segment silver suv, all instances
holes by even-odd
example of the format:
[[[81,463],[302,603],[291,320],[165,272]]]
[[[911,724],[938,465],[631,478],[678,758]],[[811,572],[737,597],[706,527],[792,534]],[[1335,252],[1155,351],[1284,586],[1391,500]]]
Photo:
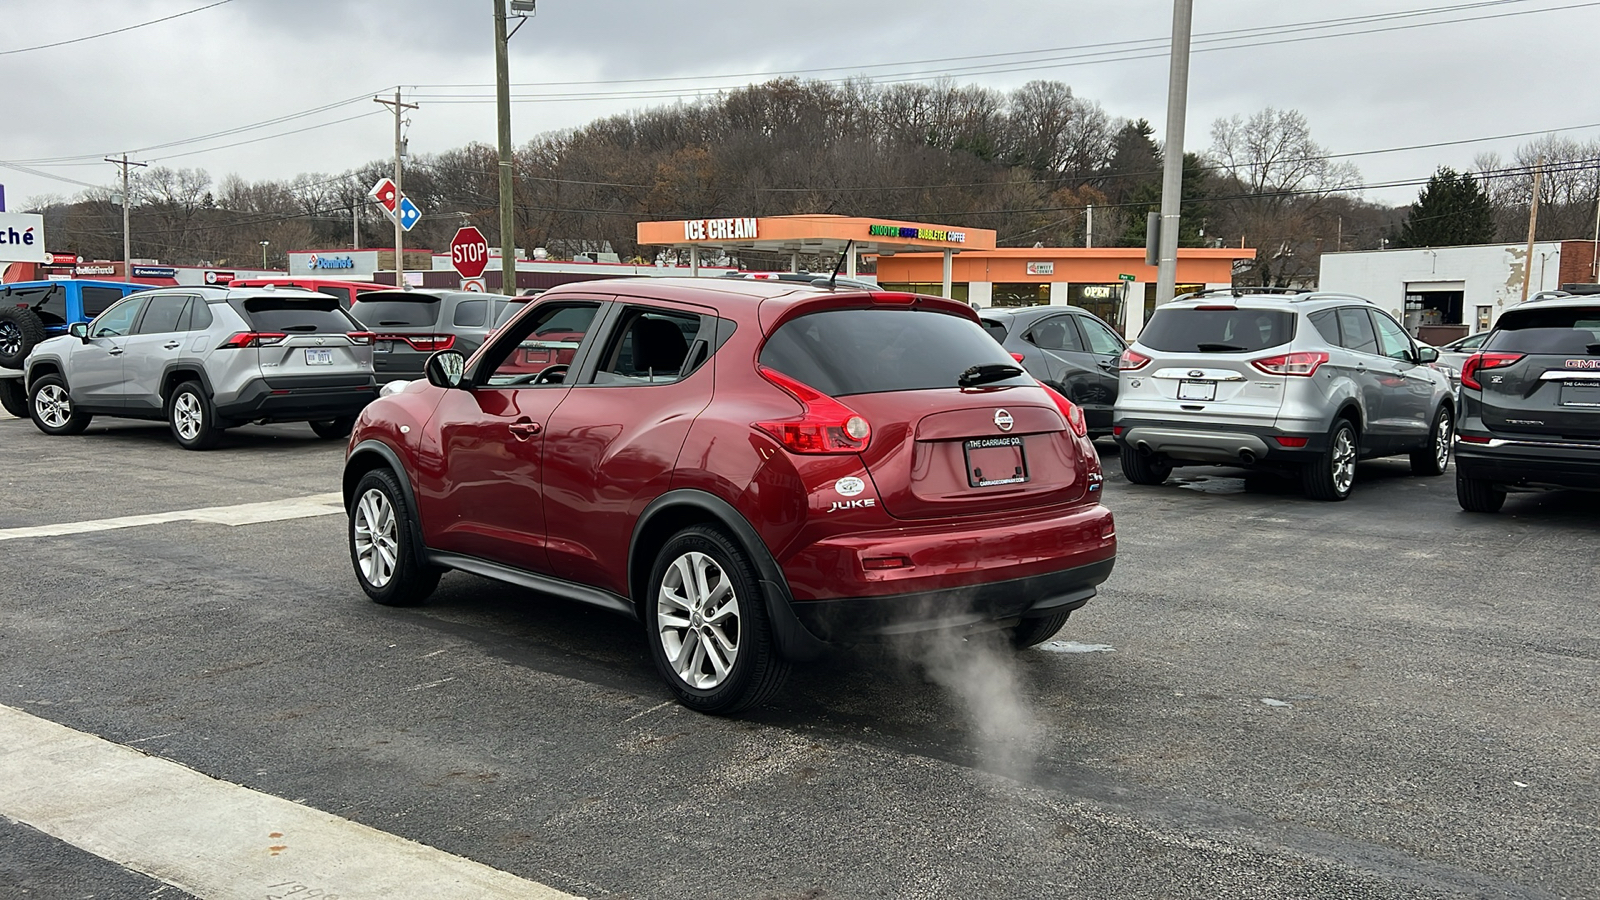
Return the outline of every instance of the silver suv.
[[[1160,484],[1175,466],[1211,464],[1273,468],[1298,472],[1308,495],[1321,500],[1344,500],[1351,492],[1357,459],[1409,453],[1414,474],[1436,476],[1444,473],[1451,451],[1455,409],[1450,378],[1430,365],[1439,357],[1435,348],[1417,345],[1394,319],[1363,298],[1343,294],[1237,289],[1186,295],[1158,309],[1135,343],[1123,354],[1112,428],[1126,477],[1136,484]]]
[[[69,334],[39,343],[25,363],[29,415],[39,429],[49,435],[79,434],[95,415],[168,421],[176,440],[187,449],[207,449],[217,444],[223,429],[252,422],[308,421],[318,436],[332,440],[347,436],[358,413],[377,396],[372,364],[372,337],[330,295],[271,288],[233,289],[185,287],[145,291],[130,295],[87,323],[72,324]]]
[[[351,314],[374,334],[374,366],[379,382],[422,379],[425,361],[437,350],[454,349],[470,357],[496,329],[525,304],[529,298],[456,290],[406,289],[367,292],[360,294],[350,309]]]

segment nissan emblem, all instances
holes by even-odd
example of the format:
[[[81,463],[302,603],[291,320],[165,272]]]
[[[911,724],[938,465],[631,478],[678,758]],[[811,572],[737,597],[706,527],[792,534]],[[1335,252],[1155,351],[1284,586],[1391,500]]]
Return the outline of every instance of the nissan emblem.
[[[1014,420],[1011,414],[1006,409],[998,409],[994,415],[994,423],[1001,431],[1008,432],[1013,428]]]

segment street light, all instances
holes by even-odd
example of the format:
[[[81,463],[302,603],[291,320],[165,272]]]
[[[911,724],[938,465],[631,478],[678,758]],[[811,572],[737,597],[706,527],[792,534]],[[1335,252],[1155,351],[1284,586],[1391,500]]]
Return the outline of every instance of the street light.
[[[262,268],[266,269],[268,264],[267,261],[267,249],[270,243],[270,240],[262,240],[258,242],[262,248],[263,258]]]

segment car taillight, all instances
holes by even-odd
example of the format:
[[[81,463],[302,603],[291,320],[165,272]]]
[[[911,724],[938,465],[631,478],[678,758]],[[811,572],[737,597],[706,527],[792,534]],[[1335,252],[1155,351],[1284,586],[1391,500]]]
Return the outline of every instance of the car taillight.
[[[1462,435],[1457,435],[1459,440],[1466,443],[1479,444],[1489,444],[1492,439],[1486,436]]]
[[[239,332],[229,336],[217,349],[237,349],[255,347],[265,347],[280,344],[288,338],[288,334],[282,333]]]
[[[1297,449],[1306,447],[1309,442],[1309,438],[1305,437],[1298,437],[1276,436],[1274,439],[1279,445],[1286,448]]]
[[[1514,353],[1488,353],[1480,351],[1467,358],[1461,370],[1459,380],[1462,386],[1478,390],[1482,390],[1482,385],[1475,375],[1482,370],[1510,366],[1522,360],[1526,354]]]
[[[372,343],[374,339],[374,334],[370,332],[349,332],[346,337],[354,344],[363,345]]]
[[[1025,358],[1025,355],[1021,353],[1010,353],[1011,357],[1017,362],[1023,362]]]
[[[1120,371],[1136,371],[1149,364],[1151,358],[1131,349],[1125,350],[1119,358],[1118,367]]]
[[[1314,375],[1319,366],[1329,361],[1329,355],[1325,352],[1297,352],[1253,360],[1251,364],[1263,372],[1276,375],[1308,377]]]
[[[454,335],[378,334],[377,334],[372,339],[406,343],[414,349],[424,352],[452,349],[455,339]]]
[[[1047,385],[1041,385],[1050,396],[1066,420],[1071,431],[1078,437],[1086,437],[1088,433],[1086,420],[1081,408],[1057,391]]]
[[[761,376],[799,401],[804,409],[796,418],[755,423],[755,427],[774,437],[790,452],[808,454],[853,453],[866,449],[871,437],[870,425],[864,418],[837,400],[805,384],[768,367],[757,366]]]

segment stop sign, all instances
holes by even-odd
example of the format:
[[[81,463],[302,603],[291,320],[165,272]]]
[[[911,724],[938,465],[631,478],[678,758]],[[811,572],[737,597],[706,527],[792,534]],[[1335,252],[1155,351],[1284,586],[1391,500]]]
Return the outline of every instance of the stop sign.
[[[465,278],[476,278],[481,276],[487,265],[489,257],[489,251],[486,239],[476,227],[466,226],[458,229],[451,242],[451,253],[452,265],[459,274]]]

